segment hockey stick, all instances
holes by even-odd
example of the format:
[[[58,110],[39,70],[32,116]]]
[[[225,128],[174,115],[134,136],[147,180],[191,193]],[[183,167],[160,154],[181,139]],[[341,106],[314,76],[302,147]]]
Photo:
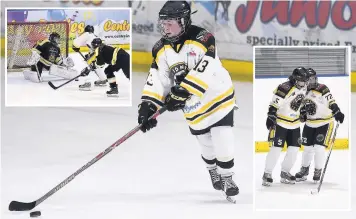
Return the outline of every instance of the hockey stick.
[[[320,182],[318,188],[316,190],[312,190],[311,193],[312,194],[314,194],[319,193],[322,185],[326,170],[331,154],[334,144],[337,132],[339,125],[339,121],[336,126],[335,130],[331,144],[329,151],[329,153],[326,161],[324,167]]]
[[[12,200],[9,206],[9,210],[12,211],[26,211],[31,210],[38,205],[51,196],[70,182],[77,176],[92,165],[101,159],[109,153],[114,149],[132,136],[139,131],[142,125],[143,124],[140,124],[126,134],[114,143],[109,147],[103,151],[90,161],[83,166],[52,189],[44,195],[35,201],[27,203],[23,202],[13,201]],[[166,111],[166,107],[163,107],[157,111],[148,119],[154,119]]]
[[[83,75],[79,74],[79,75],[73,78],[62,84],[58,86],[56,86],[50,81],[48,82],[49,86],[55,90],[73,81],[74,80],[75,80]]]

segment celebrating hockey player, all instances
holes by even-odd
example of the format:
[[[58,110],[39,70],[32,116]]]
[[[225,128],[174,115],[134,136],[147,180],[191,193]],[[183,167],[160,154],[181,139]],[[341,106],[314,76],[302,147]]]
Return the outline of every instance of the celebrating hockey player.
[[[297,181],[305,181],[309,173],[309,167],[314,156],[315,167],[313,179],[316,182],[320,180],[323,164],[324,166],[325,152],[326,148],[329,145],[334,126],[334,119],[338,122],[343,123],[344,119],[344,115],[341,111],[329,89],[326,85],[319,83],[316,73],[312,68],[308,68],[309,78],[308,91],[303,103],[300,116],[301,121],[306,123],[305,124],[302,135],[304,149],[302,157],[302,165],[300,171],[295,176]]]
[[[85,32],[75,39],[73,41],[72,49],[76,52],[80,52],[80,47],[85,46],[86,46],[91,50],[89,51],[94,51],[90,43],[94,40],[92,39],[98,38],[94,33],[94,27],[90,25],[87,25],[84,30],[84,31]],[[96,86],[105,86],[107,81],[107,79],[103,68],[95,68],[95,62],[93,65],[95,73],[96,73],[99,78],[99,80],[95,81],[94,84]],[[91,88],[91,82],[90,82],[88,77],[83,77],[84,79],[84,83],[80,85],[79,84],[79,89],[82,90],[89,91]]]
[[[130,79],[130,55],[126,51],[121,48],[115,48],[104,44],[100,38],[95,38],[91,43],[93,50],[88,56],[87,64],[91,66],[86,68],[82,71],[82,75],[88,75],[92,69],[98,68],[100,72],[102,70],[99,68],[104,68],[104,64],[109,64],[104,70],[110,85],[110,90],[106,92],[108,96],[118,96],[118,89],[114,72],[118,71],[121,69],[127,78]]]
[[[59,46],[60,40],[60,35],[55,32],[50,34],[48,39],[37,42],[32,49],[32,54],[30,58],[27,63],[27,64],[31,66],[31,70],[24,70],[23,73],[25,78],[34,82],[42,82],[42,75],[43,69],[49,70],[49,74],[55,75],[67,79],[77,76],[77,72],[69,67],[74,67],[74,62],[70,57],[64,58],[61,55],[61,51]]]
[[[286,141],[287,145],[287,151],[284,160],[281,165],[281,183],[291,184],[295,184],[295,176],[290,174],[290,171],[296,160],[299,149],[301,146],[300,137],[300,122],[299,117],[301,104],[307,92],[308,74],[306,69],[302,67],[299,67],[294,70],[292,74],[288,79],[288,81],[279,85],[275,91],[271,102],[269,106],[266,123],[267,128],[269,131],[270,150],[266,158],[265,169],[263,176],[263,181],[262,185],[266,186],[270,186],[273,181],[272,174],[274,168],[278,160],[283,147]]]
[[[191,134],[195,135],[201,147],[201,155],[209,172],[213,186],[217,190],[223,190],[228,197],[237,195],[240,191],[232,179],[234,162],[234,147],[235,143],[233,131],[233,120],[235,105],[234,88],[229,73],[222,65],[217,54],[214,36],[205,29],[191,24],[191,9],[188,3],[184,1],[167,1],[159,12],[159,24],[162,37],[154,46],[152,50],[153,61],[144,87],[138,112],[138,122],[143,125],[141,129],[144,133],[157,125],[157,119],[148,121],[149,117],[155,113],[159,108],[165,106],[168,111],[183,110],[185,118],[190,128]]]

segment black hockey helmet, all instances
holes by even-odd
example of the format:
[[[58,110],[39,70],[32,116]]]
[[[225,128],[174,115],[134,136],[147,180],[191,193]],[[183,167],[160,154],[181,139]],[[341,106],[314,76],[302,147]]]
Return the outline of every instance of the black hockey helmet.
[[[308,83],[309,78],[309,74],[307,70],[303,67],[299,67],[295,69],[294,69],[292,74],[289,78],[290,81],[299,89],[300,89],[306,86]]]
[[[167,1],[163,6],[159,12],[159,20],[158,20],[160,31],[162,35],[163,38],[169,41],[174,42],[178,41],[183,34],[186,33],[191,24],[191,8],[188,2],[184,1]],[[181,29],[178,33],[167,33],[164,26],[162,22],[168,20],[176,20],[178,23]]]
[[[58,33],[54,32],[50,34],[49,37],[49,41],[54,44],[57,45],[59,45],[60,41],[60,35]]]
[[[84,30],[84,32],[94,33],[94,27],[91,25],[87,25]]]
[[[309,76],[309,80],[308,87],[310,89],[316,88],[318,85],[318,80],[315,70],[311,68],[308,68],[307,71]]]
[[[103,42],[102,41],[100,38],[94,38],[91,43],[92,48],[95,49],[102,45]]]

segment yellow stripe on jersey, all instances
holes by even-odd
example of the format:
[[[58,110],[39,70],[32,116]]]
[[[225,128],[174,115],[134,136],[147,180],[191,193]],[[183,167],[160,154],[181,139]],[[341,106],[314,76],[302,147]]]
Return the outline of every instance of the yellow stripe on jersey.
[[[205,53],[207,52],[207,48],[202,44],[199,42],[192,40],[188,40],[183,43],[186,45],[194,45],[198,47],[204,51]]]
[[[294,121],[288,121],[280,119],[277,118],[276,122],[278,123],[282,123],[290,125],[292,125],[300,123],[300,120],[299,119]]]
[[[209,89],[208,88],[208,85],[204,82],[198,78],[188,74],[189,75],[186,75],[185,79],[199,86],[205,90]]]
[[[329,115],[323,118],[313,119],[307,119],[307,122],[315,124],[320,123],[326,122],[332,120],[333,117],[332,114]]]
[[[95,61],[99,53],[99,48],[96,48],[94,52],[87,61],[87,62],[89,65]]]
[[[197,96],[201,98],[203,95],[204,94],[200,91],[189,85],[182,82],[180,85],[181,86],[187,90],[190,92],[188,93],[190,93]]]
[[[198,110],[195,112],[188,113],[184,114],[185,118],[189,119],[199,114],[203,114],[206,111],[212,106],[216,103],[220,102],[221,101],[225,98],[233,94],[234,92],[234,88],[232,87],[225,92],[215,98],[214,99],[203,106]]]
[[[295,122],[295,120],[299,120],[299,118],[295,118],[287,116],[285,116],[277,114],[277,118],[284,119],[282,120],[287,120],[291,122]]]
[[[205,114],[204,114],[196,119],[192,121],[188,121],[188,124],[193,125],[198,123],[212,114],[218,111],[226,108],[230,106],[235,104],[235,98],[232,99],[222,104],[218,107],[211,111]]]
[[[163,102],[163,101],[165,98],[157,93],[145,90],[144,90],[142,94],[143,95],[149,96],[158,100],[162,102]]]
[[[39,49],[33,48],[32,47],[32,51],[34,51],[38,53],[39,54],[41,54],[41,51],[37,50]]]
[[[169,45],[164,45],[157,53],[156,57],[155,58],[156,63],[160,62],[159,61],[159,59],[167,48],[168,51],[168,49],[172,49],[173,51],[173,48]]]
[[[49,61],[45,59],[41,56],[40,58],[40,62],[47,66],[52,66],[50,65],[54,64]]]
[[[324,141],[324,145],[326,145],[328,147],[330,143],[331,134],[332,134],[334,127],[334,121],[333,121],[329,123],[329,127]]]
[[[180,85],[188,90],[190,93],[195,95],[199,97],[202,97],[208,87],[208,85],[204,82],[198,78],[188,74],[183,80]]]
[[[47,40],[42,40],[41,42],[41,40],[36,43],[41,46],[46,43],[51,41]]]
[[[111,62],[111,65],[115,65],[117,60],[117,54],[121,48],[119,47],[117,48],[115,48],[113,54]]]

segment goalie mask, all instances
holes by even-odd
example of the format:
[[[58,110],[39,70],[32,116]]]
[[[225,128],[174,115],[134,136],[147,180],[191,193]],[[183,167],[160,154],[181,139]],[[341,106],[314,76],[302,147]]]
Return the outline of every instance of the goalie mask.
[[[50,34],[49,39],[50,42],[58,46],[59,46],[60,42],[60,35],[58,33],[54,32]]]
[[[184,33],[186,33],[191,24],[191,9],[189,4],[185,1],[167,1],[161,9],[159,13],[159,17],[158,24],[160,32],[163,38],[171,42],[175,42],[179,40]]]
[[[307,71],[304,67],[299,67],[295,69],[294,70],[292,74],[289,78],[289,79],[294,85],[295,86],[299,89],[301,89],[308,85],[309,75]]]

